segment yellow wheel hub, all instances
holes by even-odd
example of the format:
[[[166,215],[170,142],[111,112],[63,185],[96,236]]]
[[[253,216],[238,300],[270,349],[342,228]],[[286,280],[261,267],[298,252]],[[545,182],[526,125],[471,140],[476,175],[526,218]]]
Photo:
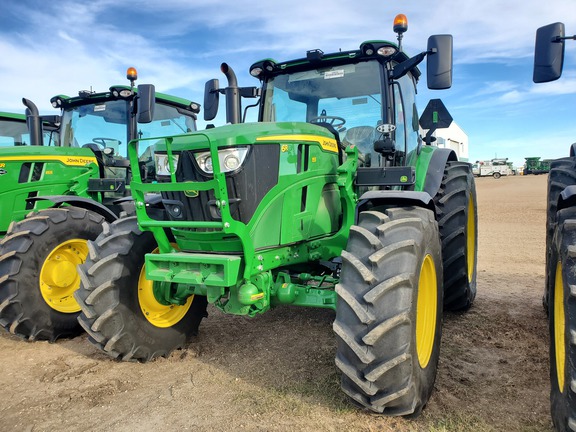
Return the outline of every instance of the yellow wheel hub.
[[[564,391],[565,379],[565,354],[566,350],[565,343],[565,316],[563,296],[564,288],[562,273],[562,265],[559,261],[556,268],[554,290],[553,315],[554,320],[553,324],[555,352],[556,372],[558,387],[561,393]]]
[[[77,265],[84,263],[88,253],[87,241],[83,239],[73,239],[62,243],[52,250],[47,257],[40,271],[39,281],[41,294],[46,303],[53,309],[59,312],[66,313],[75,313],[82,310],[72,295],[79,287],[81,281],[76,269]]]
[[[472,282],[472,280],[474,273],[474,269],[476,254],[476,235],[475,212],[475,204],[473,200],[472,196],[470,196],[468,208],[467,233],[467,266],[468,282]]]
[[[434,261],[430,255],[426,255],[422,263],[418,285],[418,292],[416,316],[416,347],[419,363],[421,368],[426,368],[431,357],[434,346],[435,339],[437,311],[437,275]]]
[[[156,327],[163,328],[168,328],[177,324],[186,314],[190,308],[193,300],[193,295],[189,297],[184,305],[165,305],[158,302],[154,294],[153,287],[153,281],[146,280],[145,273],[145,266],[143,266],[140,272],[138,283],[138,299],[141,310],[147,320]],[[156,249],[151,253],[158,253],[158,249]]]

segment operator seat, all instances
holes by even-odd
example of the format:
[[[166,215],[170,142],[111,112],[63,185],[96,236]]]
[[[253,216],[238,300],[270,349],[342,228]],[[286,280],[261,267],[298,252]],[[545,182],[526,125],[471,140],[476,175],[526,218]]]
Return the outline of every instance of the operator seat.
[[[370,160],[370,156],[373,150],[375,138],[375,128],[370,126],[356,126],[358,127],[353,127],[347,130],[346,134],[342,142],[344,146],[355,145],[359,151],[359,160],[361,165],[365,165]]]

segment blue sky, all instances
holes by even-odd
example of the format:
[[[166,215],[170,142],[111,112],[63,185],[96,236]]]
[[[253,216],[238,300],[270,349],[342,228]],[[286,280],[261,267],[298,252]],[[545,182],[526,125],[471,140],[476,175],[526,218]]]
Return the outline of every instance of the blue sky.
[[[403,42],[405,51],[412,55],[425,50],[428,35],[448,33],[454,35],[454,83],[450,90],[428,92],[423,75],[418,100],[421,112],[430,98],[442,98],[455,120],[470,138],[470,160],[507,157],[517,165],[522,164],[525,156],[560,157],[568,155],[569,145],[576,141],[576,41],[567,41],[563,77],[552,84],[532,84],[533,47],[536,28],[557,21],[565,22],[567,34],[576,34],[576,0],[439,0],[432,2],[421,0],[387,1],[365,0],[279,0],[267,2],[260,0],[134,0],[130,2],[111,0],[71,1],[5,0],[0,15],[0,111],[23,112],[22,96],[35,101],[43,114],[55,113],[48,100],[55,94],[76,95],[79,90],[105,91],[113,84],[125,84],[125,69],[131,65],[139,69],[139,83],[154,83],[158,90],[202,102],[204,82],[212,77],[225,81],[218,67],[223,60],[235,68],[240,86],[257,85],[257,81],[248,74],[248,67],[257,60],[269,57],[281,61],[305,56],[306,50],[318,48],[326,52],[355,49],[365,40],[378,39],[395,40],[391,22],[397,13],[407,14],[409,27]]]

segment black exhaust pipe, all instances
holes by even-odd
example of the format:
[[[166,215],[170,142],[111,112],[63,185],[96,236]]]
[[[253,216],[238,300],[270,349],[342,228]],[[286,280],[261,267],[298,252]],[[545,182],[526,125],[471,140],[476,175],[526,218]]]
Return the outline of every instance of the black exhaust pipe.
[[[240,92],[238,87],[236,75],[230,66],[226,63],[221,63],[221,70],[225,75],[228,81],[228,85],[225,90],[226,102],[226,119],[227,123],[235,124],[240,122],[241,103]]]
[[[25,112],[26,116],[26,121],[30,136],[31,145],[36,145],[43,146],[43,133],[42,122],[37,106],[31,101],[23,97],[22,102],[27,108]]]

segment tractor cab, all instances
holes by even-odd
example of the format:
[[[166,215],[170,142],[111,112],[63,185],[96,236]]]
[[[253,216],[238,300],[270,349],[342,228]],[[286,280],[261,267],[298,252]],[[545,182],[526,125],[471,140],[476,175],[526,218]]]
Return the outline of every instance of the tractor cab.
[[[137,77],[135,68],[129,68],[127,74],[131,86],[113,86],[106,92],[80,91],[76,97],[61,95],[51,98],[52,107],[61,109],[60,136],[60,146],[69,149],[88,149],[87,154],[95,157],[98,168],[96,176],[88,181],[88,193],[109,207],[113,206],[112,201],[130,195],[126,186],[130,183],[131,175],[127,154],[128,142],[133,139],[160,136],[185,134],[196,130],[196,116],[200,108],[198,104],[184,99],[156,92],[152,85],[140,85],[137,90],[133,85]],[[140,168],[144,176],[153,175],[154,167],[151,149],[142,148]],[[144,93],[144,97],[139,97],[139,93]]]
[[[156,92],[153,85],[133,86],[137,76],[135,68],[129,68],[127,75],[131,85],[116,85],[104,92],[82,91],[75,97],[60,95],[51,98],[52,106],[62,112],[58,116],[42,116],[34,103],[27,99],[22,99],[26,109],[26,117],[13,117],[9,131],[13,145],[0,147],[0,167],[3,171],[0,177],[0,199],[3,203],[0,213],[0,236],[4,235],[12,221],[22,220],[31,211],[66,204],[86,205],[106,215],[109,220],[113,220],[123,211],[131,211],[133,207],[128,186],[133,175],[127,157],[128,142],[133,139],[157,136],[180,135],[196,130],[196,121],[199,105],[192,101]],[[154,174],[154,165],[151,150],[144,150],[138,165],[143,177]],[[154,141],[147,141],[148,145],[153,146]]]
[[[31,145],[32,142],[26,120],[26,116],[22,114],[0,112],[0,148]],[[49,146],[56,146],[59,144],[57,131],[58,127],[57,122],[51,121],[45,118],[43,122],[43,144]]]
[[[408,168],[390,169],[385,179],[373,169],[414,166],[422,144],[419,134],[420,126],[415,98],[417,83],[421,74],[417,65],[428,55],[427,86],[432,89],[443,89],[451,87],[452,35],[436,35],[429,38],[427,50],[411,58],[402,51],[401,41],[408,24],[404,15],[399,15],[395,20],[394,29],[398,36],[398,44],[381,40],[364,42],[355,50],[326,54],[318,49],[307,51],[306,57],[286,62],[265,59],[253,64],[249,73],[261,81],[261,88],[238,88],[229,66],[223,63],[222,70],[230,80],[228,88],[219,90],[217,79],[207,83],[205,97],[205,107],[215,107],[213,111],[205,110],[205,120],[211,120],[217,109],[218,91],[227,97],[227,122],[236,123],[241,119],[237,113],[241,104],[233,98],[243,96],[260,96],[258,122],[307,122],[326,128],[335,136],[341,155],[349,145],[358,148],[360,167],[368,170],[358,170],[359,184],[382,186],[412,185],[414,181],[413,169]]]
[[[126,187],[131,178],[129,162],[127,158],[128,141],[158,136],[168,136],[185,134],[196,130],[196,116],[199,111],[199,104],[183,99],[155,92],[153,86],[146,85],[135,88],[136,71],[130,67],[127,77],[131,82],[131,86],[113,86],[106,92],[80,91],[78,97],[56,96],[51,99],[53,107],[62,109],[60,132],[62,147],[89,149],[97,159],[99,177],[89,181],[89,192],[102,194],[102,201],[108,205],[110,200],[129,195]],[[154,166],[151,149],[141,148],[140,169],[144,176],[153,174]],[[147,92],[141,100],[156,100],[150,107],[139,106],[139,92]],[[151,140],[148,145],[153,146]]]

